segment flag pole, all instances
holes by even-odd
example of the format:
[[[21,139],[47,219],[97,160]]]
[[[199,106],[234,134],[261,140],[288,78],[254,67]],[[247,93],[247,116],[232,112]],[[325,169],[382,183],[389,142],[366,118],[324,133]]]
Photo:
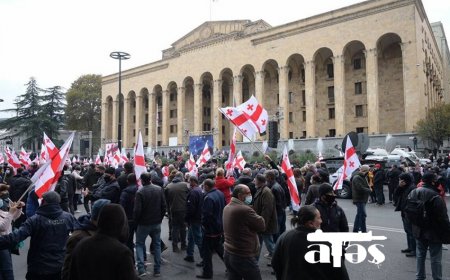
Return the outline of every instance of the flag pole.
[[[241,129],[232,122],[230,121],[240,132],[243,136],[249,140],[256,149],[264,155],[265,154],[256,144],[253,140],[248,137],[245,133],[243,133]],[[227,116],[221,109],[222,108],[218,108],[219,111],[229,120],[230,120]]]

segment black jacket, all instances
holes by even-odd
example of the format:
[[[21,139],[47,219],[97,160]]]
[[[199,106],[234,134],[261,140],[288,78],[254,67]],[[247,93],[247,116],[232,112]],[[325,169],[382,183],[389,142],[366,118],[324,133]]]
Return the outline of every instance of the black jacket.
[[[275,198],[275,199],[277,214],[281,214],[285,212],[286,205],[286,198],[285,193],[282,187],[276,182],[275,182],[268,188],[270,188]]]
[[[242,175],[235,181],[234,186],[236,186],[239,184],[243,184],[249,187],[249,188],[251,192],[253,197],[255,196],[256,192],[257,191],[254,183],[253,182],[253,178],[250,176],[246,175]]]
[[[413,191],[416,188],[413,183],[411,185],[404,187],[400,187],[396,188],[395,193],[396,198],[397,196],[397,202],[396,206],[395,211],[401,211],[401,216],[403,217],[405,216],[404,212],[405,206],[406,208],[406,203],[408,196],[412,190]]]
[[[65,253],[65,247],[69,234],[74,228],[78,222],[70,213],[64,212],[58,204],[46,204],[38,208],[35,215],[26,220],[19,229],[8,235],[0,236],[0,249],[15,248],[16,244],[30,236],[31,237],[27,260],[28,271],[40,274],[53,274],[61,271],[63,264]]]
[[[187,197],[186,210],[186,215],[185,220],[188,224],[199,223],[201,222],[201,217],[203,201],[203,194],[201,188],[198,186],[193,188],[191,187],[189,193]]]
[[[346,216],[342,208],[338,206],[336,202],[334,202],[330,205],[327,204],[319,200],[317,200],[313,205],[319,210],[321,217],[322,221],[321,228],[323,232],[348,232],[349,228]]]
[[[96,189],[94,190],[93,195],[94,200],[103,199],[108,199],[113,203],[119,203],[120,195],[120,189],[119,185],[116,180],[111,181],[100,186]]]
[[[375,171],[374,178],[374,187],[380,187],[382,188],[384,184],[385,180],[385,175],[384,170],[380,169],[378,169]]]
[[[133,220],[133,213],[135,198],[136,193],[138,189],[137,186],[133,184],[129,186],[122,190],[120,197],[120,203],[124,209],[128,220]]]
[[[146,185],[136,192],[135,203],[133,213],[133,219],[137,225],[149,225],[160,224],[162,221],[166,212],[166,204],[162,188],[158,186],[151,184],[153,185]]]
[[[10,183],[9,193],[11,201],[17,201],[27,189],[31,184],[31,181],[27,178],[20,175],[16,175],[11,178]],[[27,201],[27,195],[25,195],[22,199],[23,203]]]
[[[225,206],[225,198],[224,194],[220,191],[214,188],[210,191],[204,195],[202,209],[202,216],[201,221],[203,232],[205,236],[218,236],[223,234],[223,223],[222,219],[223,215],[223,210]]]

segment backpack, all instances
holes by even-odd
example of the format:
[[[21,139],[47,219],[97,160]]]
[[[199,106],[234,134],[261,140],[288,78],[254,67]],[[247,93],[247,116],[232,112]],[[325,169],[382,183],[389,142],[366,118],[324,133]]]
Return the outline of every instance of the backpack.
[[[407,198],[406,203],[404,210],[406,217],[412,224],[422,228],[431,226],[431,216],[432,216],[431,212],[430,205],[435,198],[440,196],[436,195],[425,201],[421,200],[421,192],[418,192],[417,196],[411,196]]]

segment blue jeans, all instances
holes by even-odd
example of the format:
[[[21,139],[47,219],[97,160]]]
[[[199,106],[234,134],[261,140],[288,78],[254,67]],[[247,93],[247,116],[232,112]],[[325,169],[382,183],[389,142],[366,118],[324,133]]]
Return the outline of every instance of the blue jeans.
[[[273,240],[273,235],[271,234],[258,234],[260,244],[260,248],[259,253],[257,259],[258,261],[260,256],[262,248],[262,243],[264,242],[268,251],[269,255],[272,256],[274,252],[275,244]]]
[[[416,252],[416,263],[417,267],[416,278],[417,280],[421,280],[426,279],[425,264],[426,257],[428,248],[430,252],[430,260],[431,264],[432,276],[433,280],[442,280],[442,243],[432,243],[426,240],[422,240],[416,239],[416,245],[417,243]]]
[[[357,214],[356,214],[353,228],[353,232],[357,232],[361,231],[362,232],[366,232],[366,216],[367,218],[366,209],[366,203],[364,202],[355,202],[354,204],[356,205],[357,209]]]
[[[144,273],[146,269],[144,264],[144,260],[145,244],[146,237],[150,235],[154,244],[154,273],[160,273],[161,259],[161,241],[160,237],[161,231],[161,224],[155,224],[153,225],[138,225],[136,232],[136,256],[138,272],[139,274]]]
[[[3,249],[5,250],[0,250],[0,280],[14,280],[13,267],[10,250],[6,249]]]
[[[202,233],[201,224],[199,223],[194,223],[189,225],[188,230],[188,237],[187,252],[187,256],[193,256],[194,254],[194,250],[196,244],[202,258],[202,247],[203,237]]]
[[[407,243],[408,247],[407,248],[414,252],[416,251],[416,240],[413,235],[412,230],[412,225],[406,217],[402,217],[403,225],[405,231],[407,236]]]

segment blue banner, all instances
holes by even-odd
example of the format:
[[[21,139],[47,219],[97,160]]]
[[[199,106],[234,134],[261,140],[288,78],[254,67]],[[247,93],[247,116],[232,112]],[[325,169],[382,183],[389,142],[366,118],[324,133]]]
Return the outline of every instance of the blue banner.
[[[214,144],[213,135],[202,135],[200,136],[190,136],[189,143],[189,148],[190,152],[194,155],[198,155],[202,152],[206,142],[208,143],[209,149],[212,156],[213,152]]]

